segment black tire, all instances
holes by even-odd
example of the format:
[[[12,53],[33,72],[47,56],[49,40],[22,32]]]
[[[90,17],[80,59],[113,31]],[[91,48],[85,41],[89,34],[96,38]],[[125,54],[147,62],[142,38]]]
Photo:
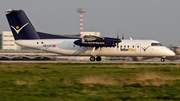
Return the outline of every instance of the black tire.
[[[93,56],[91,56],[90,59],[90,61],[95,61],[97,59]]]
[[[101,56],[97,56],[96,59],[96,61],[101,61]]]
[[[164,62],[165,60],[165,58],[161,58],[161,62]]]

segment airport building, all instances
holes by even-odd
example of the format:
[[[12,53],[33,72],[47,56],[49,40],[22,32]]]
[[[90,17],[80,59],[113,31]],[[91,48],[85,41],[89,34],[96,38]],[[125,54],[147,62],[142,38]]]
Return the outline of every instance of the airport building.
[[[0,34],[0,38],[1,42],[0,40],[1,44],[0,42],[1,48],[3,50],[21,50],[21,46],[18,45],[14,43],[14,38],[11,31],[3,31],[1,35]]]

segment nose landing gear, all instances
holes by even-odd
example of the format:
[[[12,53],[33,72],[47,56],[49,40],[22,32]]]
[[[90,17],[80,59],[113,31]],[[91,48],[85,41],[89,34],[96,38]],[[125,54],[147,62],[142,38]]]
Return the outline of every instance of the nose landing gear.
[[[161,62],[164,62],[165,60],[165,58],[161,58]]]
[[[164,62],[166,60],[166,56],[164,54],[161,59],[161,62]]]
[[[166,58],[166,56],[162,56],[161,61],[162,62],[164,62]]]

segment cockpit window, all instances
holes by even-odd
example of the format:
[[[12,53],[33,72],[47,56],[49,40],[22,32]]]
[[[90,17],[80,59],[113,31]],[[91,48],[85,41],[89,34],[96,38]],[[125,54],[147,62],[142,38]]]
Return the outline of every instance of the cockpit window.
[[[151,46],[164,46],[160,43],[151,43]]]

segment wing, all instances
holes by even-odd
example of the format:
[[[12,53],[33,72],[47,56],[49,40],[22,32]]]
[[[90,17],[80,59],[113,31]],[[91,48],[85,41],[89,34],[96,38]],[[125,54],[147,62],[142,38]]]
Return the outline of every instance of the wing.
[[[97,37],[98,36],[85,35],[83,38],[84,41],[87,42],[92,42],[103,41],[104,39],[105,38]]]
[[[100,37],[87,35],[85,36],[81,39],[79,39],[75,41],[74,40],[74,44],[75,44],[79,46],[90,47],[114,47],[118,45],[119,42],[120,44],[121,40],[117,38],[103,37],[104,38]]]

